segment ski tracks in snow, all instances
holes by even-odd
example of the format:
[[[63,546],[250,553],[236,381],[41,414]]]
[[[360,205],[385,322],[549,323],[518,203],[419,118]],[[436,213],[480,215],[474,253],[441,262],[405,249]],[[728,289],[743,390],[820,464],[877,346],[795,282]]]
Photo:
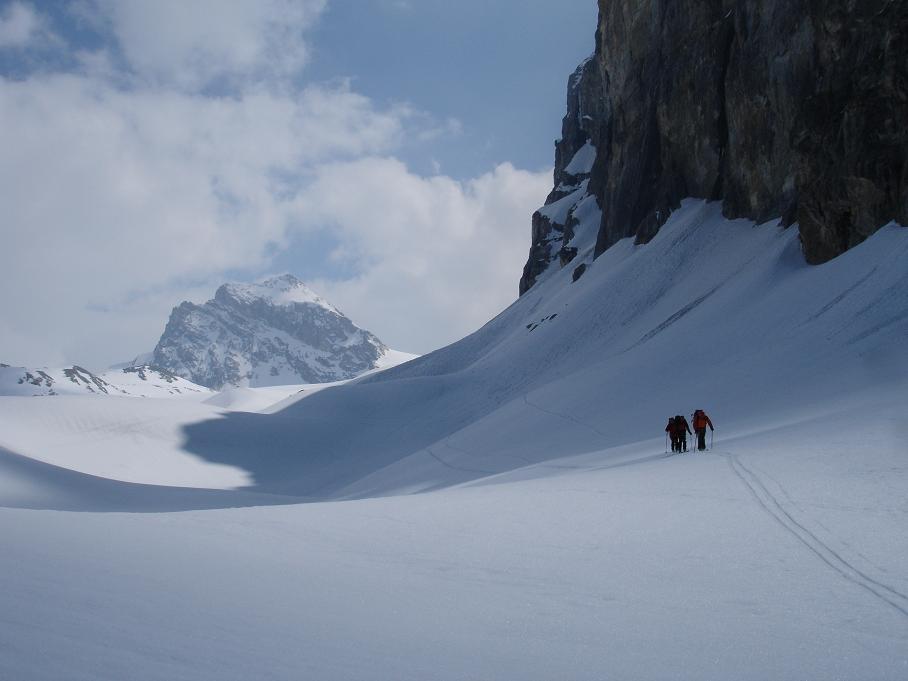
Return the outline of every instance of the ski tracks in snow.
[[[498,471],[494,471],[470,468],[465,467],[453,464],[445,460],[433,451],[431,447],[426,447],[424,450],[430,457],[440,464],[452,470],[468,473],[474,473],[484,475],[493,475],[498,473]]]
[[[856,567],[797,519],[791,510],[775,495],[769,490],[760,477],[734,454],[723,454],[733,473],[747,488],[757,504],[783,528],[827,565],[848,581],[860,587],[904,616],[908,618],[908,596],[894,588],[875,579]]]
[[[608,439],[608,434],[589,424],[571,415],[550,410],[543,407],[530,401],[527,394],[523,394],[523,399],[526,405],[535,409],[543,413],[548,414],[584,427],[597,434]]]

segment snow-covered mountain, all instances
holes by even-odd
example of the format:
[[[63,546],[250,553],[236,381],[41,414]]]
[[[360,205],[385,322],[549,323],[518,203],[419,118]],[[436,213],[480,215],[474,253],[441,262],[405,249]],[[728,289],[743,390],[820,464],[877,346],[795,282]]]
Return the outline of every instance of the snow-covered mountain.
[[[152,364],[196,383],[216,389],[226,386],[262,386],[328,382],[349,379],[380,366],[392,352],[372,333],[358,327],[337,309],[292,275],[287,274],[251,284],[229,283],[218,288],[215,297],[202,305],[184,302],[175,308],[153,353]]]
[[[0,363],[0,396],[98,395],[142,397],[195,397],[204,398],[210,395],[212,391],[175,375],[165,370],[148,366],[130,366],[97,374],[77,365],[64,368],[38,368],[16,367]]]

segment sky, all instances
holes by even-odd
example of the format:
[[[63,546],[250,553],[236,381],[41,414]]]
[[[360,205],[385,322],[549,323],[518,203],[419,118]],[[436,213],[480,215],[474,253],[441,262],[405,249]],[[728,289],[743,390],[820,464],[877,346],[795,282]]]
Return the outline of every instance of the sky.
[[[568,75],[594,48],[596,0],[525,1],[354,0],[0,0],[0,354],[0,362],[30,366],[77,364],[99,369],[153,349],[174,306],[185,300],[204,303],[224,281],[249,281],[285,271],[296,275],[393,348],[423,354],[472,332],[513,301],[530,243],[530,217],[552,187],[553,142],[559,135]]]

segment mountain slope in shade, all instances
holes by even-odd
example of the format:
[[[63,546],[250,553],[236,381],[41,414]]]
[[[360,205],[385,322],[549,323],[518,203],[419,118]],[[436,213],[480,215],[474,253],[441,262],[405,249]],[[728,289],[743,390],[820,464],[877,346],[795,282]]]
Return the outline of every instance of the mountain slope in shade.
[[[328,382],[349,379],[379,366],[390,351],[375,335],[358,327],[337,309],[292,275],[283,275],[252,284],[227,283],[218,288],[214,298],[202,305],[184,302],[173,310],[164,332],[153,353],[153,364],[201,385],[216,389],[228,386],[262,386]]]

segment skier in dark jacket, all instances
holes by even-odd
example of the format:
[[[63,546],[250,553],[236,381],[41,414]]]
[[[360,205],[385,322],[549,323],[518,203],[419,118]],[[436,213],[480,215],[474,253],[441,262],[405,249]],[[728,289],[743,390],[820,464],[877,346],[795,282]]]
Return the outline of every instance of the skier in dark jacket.
[[[672,446],[672,452],[687,452],[687,434],[691,432],[688,424],[685,418],[680,415],[670,418],[665,430],[670,435]]]
[[[668,425],[666,426],[665,431],[669,435],[671,442],[671,448],[672,452],[680,451],[678,447],[678,441],[676,421],[675,417],[670,417],[668,421]]]
[[[702,409],[697,409],[693,415],[693,424],[698,440],[698,447],[699,451],[704,451],[706,448],[705,435],[707,425],[711,431],[715,431],[713,425],[709,417]]]
[[[683,415],[677,415],[675,418],[675,422],[677,430],[678,443],[679,447],[678,451],[688,452],[687,443],[687,434],[693,434],[687,421]]]

